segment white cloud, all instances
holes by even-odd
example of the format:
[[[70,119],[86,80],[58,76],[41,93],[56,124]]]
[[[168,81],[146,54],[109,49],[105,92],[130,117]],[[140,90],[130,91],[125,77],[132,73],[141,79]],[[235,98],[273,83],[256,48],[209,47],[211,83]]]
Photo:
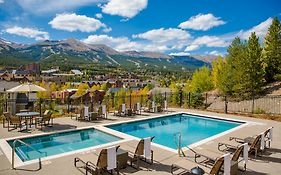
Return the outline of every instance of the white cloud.
[[[49,33],[47,32],[41,31],[37,29],[33,28],[24,28],[16,26],[10,28],[8,28],[4,31],[10,34],[12,34],[25,37],[30,38],[34,38],[36,40],[48,40],[49,38]]]
[[[256,32],[256,35],[260,37],[260,38],[262,42],[262,39],[266,34],[268,30],[268,28],[271,24],[272,22],[272,18],[268,18],[268,19],[253,27],[247,30],[242,30],[238,32],[227,33],[227,34],[215,36],[207,36],[209,35],[201,36],[196,38],[191,42],[189,46],[186,47],[185,51],[189,52],[194,50],[198,49],[203,46],[210,47],[227,47],[231,44],[232,40],[236,37],[241,37],[239,38],[247,40],[251,33],[252,32]],[[214,55],[217,52],[208,52],[208,54]]]
[[[190,45],[186,47],[185,51],[189,52],[187,51],[193,51],[198,49],[199,47],[199,45]]]
[[[210,52],[205,52],[206,55],[210,55],[219,56],[223,56],[223,54],[216,50],[214,50]]]
[[[108,14],[112,15],[116,15],[128,18],[131,18],[135,16],[147,7],[148,1],[149,0],[109,0],[109,2],[103,6],[102,7],[102,12]]]
[[[5,2],[4,1],[4,0],[0,0],[0,4]]]
[[[95,17],[99,19],[103,18],[103,15],[101,13],[97,13],[96,15],[95,13]]]
[[[106,35],[91,35],[86,38],[87,39],[81,40],[84,42],[88,44],[104,44],[113,48],[119,51],[127,51],[129,50],[144,51],[164,52],[171,49],[164,45],[158,45],[150,43],[144,43],[133,41],[126,37],[113,37]]]
[[[126,37],[113,37],[106,35],[91,35],[82,41],[88,44],[104,44],[113,48],[119,51],[121,51],[130,50],[131,48],[137,48],[138,46],[138,44],[134,42],[132,42]],[[138,49],[134,49],[136,50]]]
[[[221,37],[217,36],[209,36],[205,35],[207,36],[202,36],[195,39],[192,43],[194,45],[204,45],[208,47],[226,47],[230,44]]]
[[[47,0],[49,1],[43,0],[17,0],[17,3],[26,11],[37,14],[45,14],[69,11],[70,10],[76,9],[76,8],[92,4],[96,4],[107,1],[105,0]]]
[[[100,28],[107,28],[105,24],[104,24],[100,21],[94,18],[91,18],[84,15],[78,15],[74,13],[70,14],[57,14],[55,18],[51,21],[49,23],[52,27],[53,28],[61,30],[63,30],[71,32],[75,31],[88,32],[94,32]]]
[[[168,55],[175,56],[188,56],[191,54],[187,52],[177,52],[175,53],[171,53]]]
[[[226,23],[226,22],[220,19],[220,17],[216,17],[212,14],[210,13],[208,14],[199,14],[195,16],[192,16],[188,21],[182,22],[179,26],[180,28],[185,29],[201,30],[206,31],[214,27],[222,25]]]
[[[257,36],[262,38],[263,37],[265,36],[267,32],[269,27],[272,23],[272,18],[268,18],[268,19],[259,24],[248,30],[244,31],[243,30],[239,32],[238,32],[237,36],[241,37],[243,39],[248,39],[248,38],[252,32],[255,32]]]
[[[107,45],[111,47],[115,47],[121,43],[128,43],[131,41],[126,37],[116,37],[116,38],[106,35],[91,35],[89,36],[85,39],[82,41],[88,44],[103,44]]]
[[[180,29],[171,28],[167,29],[161,28],[160,29],[156,29],[148,31],[144,33],[133,35],[133,38],[139,38],[149,40],[156,43],[162,43],[174,41],[187,41],[191,36],[187,31]]]
[[[103,32],[107,33],[113,30],[111,29],[113,28],[107,27],[104,29],[103,28]]]
[[[231,42],[236,36],[247,33],[250,33],[250,31],[255,31],[260,34],[264,35],[267,31],[267,27],[271,22],[266,21],[259,24],[260,25],[255,26],[248,30],[238,32],[228,33],[223,35],[213,36],[204,35],[193,39],[191,35],[187,31],[180,29],[173,29],[175,28],[165,29],[163,28],[151,30],[143,33],[132,35],[132,40],[127,37],[113,37],[106,35],[91,35],[87,38],[82,41],[92,44],[105,44],[119,51],[126,51],[131,50],[142,51],[165,52],[173,52],[169,55],[177,55],[181,56],[186,55],[190,55],[189,52],[200,49],[200,47],[221,48],[228,47]],[[215,49],[205,53],[205,54],[214,55],[224,55]]]

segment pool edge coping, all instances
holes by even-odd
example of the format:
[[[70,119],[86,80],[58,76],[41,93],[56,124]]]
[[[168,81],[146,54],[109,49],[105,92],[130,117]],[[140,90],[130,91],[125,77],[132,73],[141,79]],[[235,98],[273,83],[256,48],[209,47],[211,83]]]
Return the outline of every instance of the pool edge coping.
[[[112,134],[108,131],[102,130],[96,125],[97,126],[88,126],[71,129],[64,130],[60,131],[54,131],[47,133],[43,133],[31,134],[23,136],[19,136],[1,139],[0,140],[0,149],[1,147],[3,153],[7,158],[12,165],[12,148],[9,144],[8,141],[17,139],[21,139],[26,138],[43,136],[48,135],[74,131],[90,129],[95,129],[101,132],[111,135],[120,139],[120,140],[112,142],[102,144],[90,147],[77,150],[70,151],[68,152],[50,156],[45,157],[41,158],[41,162],[48,161],[52,159],[63,157],[69,155],[77,154],[80,153],[88,151],[94,150],[112,145],[130,141],[130,139],[122,137]],[[15,155],[14,164],[16,168],[32,164],[38,163],[38,159],[29,160],[24,162],[20,158],[16,153]]]
[[[170,113],[166,113],[159,115],[152,116],[134,119],[130,119],[126,121],[121,121],[103,124],[98,124],[94,126],[87,126],[70,129],[58,131],[54,131],[46,133],[41,133],[31,134],[23,136],[19,136],[1,139],[0,140],[0,147],[2,150],[4,155],[6,156],[10,163],[12,163],[12,147],[8,143],[9,140],[20,139],[48,135],[61,133],[68,132],[93,128],[119,138],[122,140],[120,140],[90,147],[59,154],[41,158],[42,162],[70,155],[76,154],[93,150],[120,143],[127,142],[131,140],[140,140],[140,138],[111,129],[106,126],[127,123],[148,120],[157,118],[168,117],[173,115],[182,114],[193,115],[195,116],[227,121],[232,122],[237,122],[242,123],[241,125],[225,131],[223,132],[207,138],[194,143],[188,146],[191,148],[198,146],[215,139],[222,136],[246,126],[250,124],[263,125],[263,123],[250,121],[248,120],[234,119],[227,117],[223,117],[206,114],[200,114],[192,112],[172,112]],[[27,165],[38,163],[38,159],[31,160],[23,162],[18,156],[19,155],[15,154],[15,167],[21,167]],[[160,148],[174,153],[178,153],[177,149],[173,149],[163,145],[155,143],[151,144]]]

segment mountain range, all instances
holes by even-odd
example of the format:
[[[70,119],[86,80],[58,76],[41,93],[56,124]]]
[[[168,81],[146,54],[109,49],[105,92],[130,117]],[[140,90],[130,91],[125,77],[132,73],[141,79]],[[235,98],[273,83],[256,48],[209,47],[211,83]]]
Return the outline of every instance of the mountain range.
[[[97,64],[109,66],[119,66],[127,68],[143,68],[145,67],[155,69],[174,69],[179,70],[179,68],[184,69],[188,69],[197,68],[205,65],[209,66],[211,62],[205,61],[209,59],[201,56],[173,56],[155,52],[145,52],[131,51],[121,52],[114,50],[114,49],[102,44],[91,45],[75,39],[57,40],[49,40],[28,44],[20,44],[4,40],[0,38],[0,65],[4,66],[11,65],[11,66],[33,62],[37,62],[42,63],[42,65],[56,66],[65,65],[71,65],[75,66],[85,64]]]

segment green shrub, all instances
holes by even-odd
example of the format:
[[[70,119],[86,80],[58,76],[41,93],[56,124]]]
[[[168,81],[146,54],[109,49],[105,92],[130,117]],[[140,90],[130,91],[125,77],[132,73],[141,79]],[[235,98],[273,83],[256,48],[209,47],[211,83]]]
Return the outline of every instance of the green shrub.
[[[260,108],[258,108],[254,110],[254,114],[266,114],[266,111]]]

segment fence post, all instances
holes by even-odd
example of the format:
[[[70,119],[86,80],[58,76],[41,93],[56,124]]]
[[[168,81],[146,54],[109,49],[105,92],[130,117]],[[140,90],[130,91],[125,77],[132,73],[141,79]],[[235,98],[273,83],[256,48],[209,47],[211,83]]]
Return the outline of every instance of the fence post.
[[[255,100],[255,96],[253,92],[252,95],[252,114],[254,114],[254,110]]]
[[[42,116],[42,112],[41,105],[42,101],[41,103],[41,98],[39,98],[39,108],[40,118]]]
[[[183,93],[181,89],[180,94],[180,109],[182,107],[182,103]]]
[[[67,100],[67,111],[69,115],[70,112],[70,97],[68,93]]]
[[[228,106],[227,95],[225,95],[225,112],[227,115],[228,111]]]
[[[114,110],[114,94],[111,94],[112,103],[112,107]]]
[[[143,95],[141,95],[140,107],[142,107],[143,99]]]
[[[188,107],[190,110],[191,104],[191,93],[189,91],[188,96]]]
[[[8,98],[6,96],[5,101],[5,112],[8,112]]]

